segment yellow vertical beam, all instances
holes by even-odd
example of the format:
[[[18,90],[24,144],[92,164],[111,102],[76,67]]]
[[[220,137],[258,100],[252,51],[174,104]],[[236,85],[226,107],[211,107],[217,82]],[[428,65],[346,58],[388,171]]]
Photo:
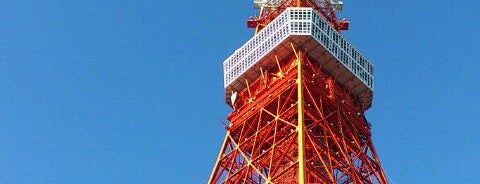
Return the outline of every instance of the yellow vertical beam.
[[[246,78],[245,81],[247,88],[250,99],[252,96],[249,86],[248,80]]]
[[[218,169],[221,157],[223,153],[224,153],[228,138],[229,138],[230,131],[227,131],[227,133],[225,137],[221,148],[217,158],[216,162],[209,179],[208,183],[210,184],[212,183]]]
[[[305,176],[305,155],[304,151],[305,151],[304,145],[305,141],[304,136],[304,127],[303,106],[303,92],[302,75],[301,52],[300,54],[296,56],[297,68],[297,91],[298,95],[297,99],[298,111],[298,123],[297,127],[298,137],[297,143],[298,141],[298,175],[299,173],[298,182],[299,184],[303,184],[306,183]]]
[[[261,7],[260,12],[258,18],[259,19],[261,19],[263,15],[264,7]],[[260,28],[261,24],[260,24],[256,26],[255,31],[255,35],[259,33],[258,32],[260,31]]]

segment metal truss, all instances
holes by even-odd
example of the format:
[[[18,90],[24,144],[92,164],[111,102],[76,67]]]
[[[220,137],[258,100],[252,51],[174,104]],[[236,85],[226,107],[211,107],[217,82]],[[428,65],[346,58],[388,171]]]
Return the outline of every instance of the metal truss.
[[[336,11],[339,11],[343,9],[343,1],[339,0],[254,0],[254,6],[256,9],[260,9],[259,16],[257,17],[250,17],[247,23],[247,27],[256,28],[256,32],[262,29],[270,23],[274,19],[283,12],[286,8],[291,7],[312,7],[322,15],[326,21],[328,21],[337,31],[344,30],[348,30],[348,26],[349,22],[345,20],[338,20],[336,13]]]
[[[283,61],[277,61],[277,67],[261,69],[261,76],[255,81],[250,84],[246,81],[247,88],[240,92],[234,104],[234,110],[228,117],[230,123],[227,127],[228,131],[209,180],[209,183],[318,183],[387,183],[387,179],[381,166],[371,139],[370,126],[364,116],[364,110],[357,99],[346,90],[336,83],[335,79],[320,69],[321,61],[312,61],[306,53],[298,52],[294,49],[294,53],[290,58]]]

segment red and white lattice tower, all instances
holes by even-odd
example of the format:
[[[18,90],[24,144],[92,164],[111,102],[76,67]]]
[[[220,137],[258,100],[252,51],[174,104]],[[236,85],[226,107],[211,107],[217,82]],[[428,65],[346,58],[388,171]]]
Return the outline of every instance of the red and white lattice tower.
[[[342,9],[343,3],[339,0],[254,0],[254,6],[260,10],[259,16],[250,18],[247,22],[248,27],[256,28],[256,35],[238,49],[223,63],[224,71],[224,82],[226,102],[233,107],[233,112],[227,116],[230,123],[226,128],[227,132],[214,167],[208,183],[280,183],[284,184],[297,183],[388,183],[372,142],[370,125],[365,118],[364,112],[371,107],[373,90],[373,65],[338,32],[348,29],[349,21],[337,19],[335,11]]]

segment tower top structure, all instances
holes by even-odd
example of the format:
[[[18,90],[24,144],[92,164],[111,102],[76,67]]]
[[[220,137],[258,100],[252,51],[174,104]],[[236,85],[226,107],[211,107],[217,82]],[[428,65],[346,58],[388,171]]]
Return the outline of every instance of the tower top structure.
[[[254,7],[260,9],[260,16],[249,18],[247,25],[256,29],[254,36],[223,62],[224,82],[226,102],[233,107],[233,111],[226,117],[230,123],[225,127],[227,132],[208,183],[353,183],[389,183],[382,168],[371,138],[371,127],[363,113],[371,106],[373,90],[373,66],[356,48],[341,35],[340,31],[348,28],[348,21],[344,20],[338,21],[335,12],[343,8],[342,0],[254,0]]]
[[[225,99],[227,103],[233,106],[235,99],[236,93],[246,88],[248,82],[252,82],[262,74],[262,70],[270,69],[276,67],[276,63],[286,60],[292,53],[290,44],[296,45],[313,59],[322,63],[321,69],[333,77],[343,87],[357,99],[361,106],[365,110],[371,107],[374,85],[373,66],[369,60],[345,38],[339,32],[342,28],[342,23],[336,19],[335,10],[343,9],[343,2],[338,0],[256,0],[253,5],[261,10],[259,17],[248,19],[256,21],[257,33],[223,62],[224,74]]]

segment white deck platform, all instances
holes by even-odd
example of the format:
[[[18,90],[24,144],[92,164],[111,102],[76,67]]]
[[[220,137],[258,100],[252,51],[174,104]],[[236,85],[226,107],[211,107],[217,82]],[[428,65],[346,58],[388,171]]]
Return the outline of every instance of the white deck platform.
[[[245,79],[251,82],[258,78],[260,74],[260,67],[265,68],[274,67],[276,64],[274,56],[277,55],[280,61],[285,59],[292,54],[290,43],[305,50],[309,56],[314,60],[322,63],[323,68],[335,78],[339,84],[350,90],[361,102],[365,108],[371,107],[374,86],[373,85],[373,65],[339,33],[323,19],[324,18],[311,8],[289,8],[236,51],[228,58],[223,62],[224,74],[224,82],[226,102],[230,105],[230,97],[233,91],[240,91],[245,88]]]

